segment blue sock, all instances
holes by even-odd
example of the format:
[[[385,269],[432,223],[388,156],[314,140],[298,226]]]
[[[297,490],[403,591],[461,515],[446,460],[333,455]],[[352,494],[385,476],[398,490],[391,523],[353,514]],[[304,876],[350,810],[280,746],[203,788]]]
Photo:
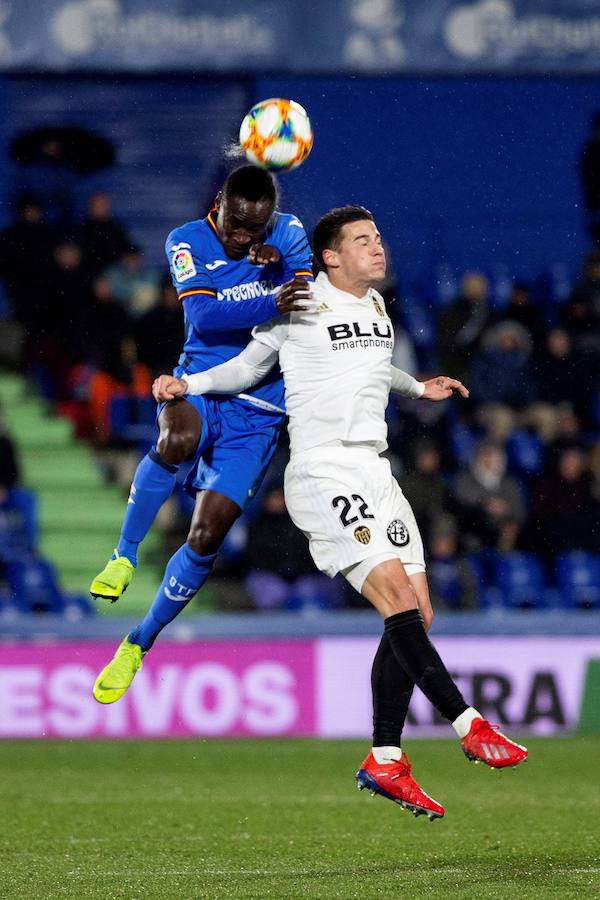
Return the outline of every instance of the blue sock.
[[[117,553],[128,558],[133,565],[137,566],[137,551],[139,543],[144,539],[161,507],[171,494],[174,488],[178,467],[163,462],[154,447],[140,462],[135,473],[117,547]]]
[[[161,630],[182,611],[206,580],[212,569],[216,554],[204,557],[195,552],[186,543],[169,559],[161,585],[150,609],[141,624],[128,635],[129,642],[139,644],[144,651],[149,650]]]

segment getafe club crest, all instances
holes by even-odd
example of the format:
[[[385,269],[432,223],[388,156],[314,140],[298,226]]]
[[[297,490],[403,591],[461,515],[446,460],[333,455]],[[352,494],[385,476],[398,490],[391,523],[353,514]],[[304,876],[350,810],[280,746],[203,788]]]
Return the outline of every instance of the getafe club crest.
[[[410,537],[408,530],[404,523],[400,519],[396,519],[389,524],[387,530],[387,534],[388,538],[393,545],[400,547],[407,545],[409,543]]]

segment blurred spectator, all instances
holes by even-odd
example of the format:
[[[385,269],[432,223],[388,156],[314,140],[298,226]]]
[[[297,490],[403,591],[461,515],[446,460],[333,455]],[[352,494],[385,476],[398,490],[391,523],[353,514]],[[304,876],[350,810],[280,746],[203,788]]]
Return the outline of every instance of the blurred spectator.
[[[526,512],[521,492],[515,480],[506,473],[507,464],[505,450],[494,444],[484,441],[477,449],[468,471],[459,473],[454,483],[454,497],[460,515],[461,533],[469,550],[476,550],[486,546],[506,551],[514,549]]]
[[[295,608],[313,605],[326,608],[334,603],[334,592],[331,587],[331,580],[316,570],[308,549],[308,542],[302,533],[292,523],[287,512],[282,486],[274,485],[265,493],[260,514],[249,524],[246,551],[246,562],[250,570],[245,586],[257,609],[268,610],[283,608]]]
[[[456,523],[449,516],[438,520],[430,538],[427,568],[429,589],[434,610],[472,610],[478,606],[477,581],[473,568],[466,558],[459,556]]]
[[[44,292],[48,285],[51,266],[53,239],[50,227],[44,222],[42,205],[33,195],[24,195],[18,200],[15,221],[0,232],[0,274],[4,281],[7,295],[11,303],[15,317],[27,327],[31,324],[32,310],[40,301],[38,296]]]
[[[99,274],[109,265],[115,262],[131,243],[125,228],[113,217],[112,208],[112,198],[105,193],[97,192],[88,197],[87,212],[80,228],[79,238],[85,260],[93,274]]]
[[[401,487],[412,508],[426,544],[433,524],[446,510],[448,501],[448,491],[443,482],[440,471],[441,461],[438,447],[431,441],[425,439],[416,442],[413,448],[413,463],[408,474],[401,478]]]
[[[497,317],[495,321],[509,321],[518,323],[526,329],[532,339],[534,347],[538,346],[544,335],[545,327],[543,316],[540,309],[532,303],[529,286],[523,282],[513,282],[506,305]]]
[[[534,517],[532,524],[533,541],[537,552],[549,557],[569,549],[582,549],[597,550],[599,542],[598,516],[600,507],[593,495],[593,477],[583,450],[579,446],[564,447],[549,467],[548,472],[534,483],[532,497],[532,506]]]
[[[569,403],[586,422],[591,414],[591,408],[594,397],[594,372],[592,363],[584,354],[576,352],[571,335],[563,328],[554,328],[547,334],[544,348],[537,362],[536,370],[540,401],[554,405],[554,415],[558,416],[557,404]]]
[[[19,478],[19,468],[16,449],[3,420],[0,414],[0,492],[5,493],[13,487],[17,482]]]
[[[37,516],[35,494],[19,485],[19,467],[16,449],[0,414],[0,561],[9,562],[19,555],[34,552],[37,542]]]
[[[584,145],[580,160],[580,171],[584,201],[587,213],[588,228],[593,241],[600,244],[600,111],[594,115],[592,122],[592,129],[589,139]]]
[[[105,274],[110,283],[114,297],[121,303],[135,319],[155,306],[158,298],[159,283],[160,279],[156,271],[146,266],[141,249],[134,245],[129,245],[121,254],[117,261],[106,270]]]
[[[502,404],[512,409],[521,409],[536,400],[536,391],[531,364],[531,338],[524,326],[514,322],[506,321],[491,328],[484,336],[482,349],[477,352],[473,359],[469,374],[468,381],[472,402],[484,404]]]
[[[600,248],[589,252],[585,259],[582,277],[577,281],[566,304],[562,311],[562,322],[567,329],[576,339],[580,348],[596,355],[600,355]]]
[[[446,374],[459,379],[464,380],[475,350],[479,344],[480,338],[489,320],[488,296],[489,292],[488,280],[479,272],[469,272],[464,275],[461,285],[461,293],[448,307],[441,312],[438,323],[438,336],[440,368]]]
[[[82,324],[82,340],[87,349],[87,358],[103,371],[120,378],[127,365],[124,359],[124,342],[131,339],[133,332],[133,326],[127,311],[114,297],[110,282],[105,276],[96,278],[92,286],[91,305]]]
[[[162,282],[158,303],[156,307],[143,314],[136,324],[135,332],[138,350],[138,359],[149,367],[154,378],[161,373],[170,372],[177,363],[183,344],[184,331],[182,307],[169,276]]]
[[[118,362],[110,365],[93,373],[89,382],[89,411],[92,429],[91,438],[96,445],[108,446],[115,441],[112,431],[111,418],[111,404],[115,398],[129,398],[133,400],[146,400],[150,394],[152,382],[149,370],[135,359],[135,346],[132,340],[124,340]],[[121,440],[117,438],[116,443],[120,444]]]
[[[70,238],[65,238],[56,245],[52,255],[52,264],[46,286],[30,298],[26,322],[27,334],[25,357],[27,364],[43,395],[51,402],[64,399],[67,393],[69,372],[76,358],[76,348],[79,342],[78,331],[82,305],[89,289],[88,277],[83,265],[82,253],[78,244]]]

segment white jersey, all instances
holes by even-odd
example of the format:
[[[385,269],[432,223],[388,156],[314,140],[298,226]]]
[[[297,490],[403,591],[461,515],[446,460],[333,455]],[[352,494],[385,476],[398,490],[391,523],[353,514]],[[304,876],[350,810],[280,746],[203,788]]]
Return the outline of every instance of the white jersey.
[[[382,297],[372,288],[361,298],[335,288],[323,272],[311,287],[313,297],[319,304],[319,312],[295,312],[255,327],[252,333],[255,340],[278,352],[285,383],[286,410],[289,417],[288,427],[292,455],[319,446],[342,442],[368,444],[380,453],[387,447],[387,428],[385,413],[392,379],[391,360],[394,343],[393,327]]]

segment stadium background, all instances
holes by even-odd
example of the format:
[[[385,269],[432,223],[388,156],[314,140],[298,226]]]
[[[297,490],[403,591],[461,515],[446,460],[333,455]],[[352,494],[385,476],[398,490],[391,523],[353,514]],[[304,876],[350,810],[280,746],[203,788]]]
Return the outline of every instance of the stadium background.
[[[0,479],[0,736],[7,738],[287,737],[368,738],[370,727],[369,669],[381,624],[344,585],[315,576],[301,537],[288,525],[280,495],[285,443],[254,506],[230,533],[214,579],[161,639],[123,701],[106,709],[95,706],[89,691],[96,672],[153,597],[166,559],[184,538],[189,508],[181,491],[166,507],[145,544],[140,569],[126,596],[113,607],[91,607],[85,588],[114,545],[133,467],[152,440],[151,375],[170,367],[180,338],[179,314],[165,280],[164,237],[173,226],[204,214],[229,167],[239,121],[254,101],[271,96],[291,97],[306,106],[315,130],[315,149],[301,170],[280,176],[281,208],[298,213],[309,230],[323,210],[352,201],[372,209],[390,252],[391,274],[386,290],[398,331],[397,363],[417,375],[443,371],[466,379],[474,399],[437,408],[391,401],[390,456],[426,534],[434,599],[436,643],[469,699],[494,720],[526,735],[597,733],[600,728],[600,568],[598,519],[600,486],[600,192],[592,170],[600,165],[600,137],[589,145],[592,175],[582,180],[582,155],[599,109],[600,18],[587,0],[405,3],[400,0],[347,0],[338,4],[173,2],[168,4],[99,0],[28,2],[0,4],[0,380],[2,467]],[[413,737],[448,736],[427,703],[418,696],[406,734]]]

